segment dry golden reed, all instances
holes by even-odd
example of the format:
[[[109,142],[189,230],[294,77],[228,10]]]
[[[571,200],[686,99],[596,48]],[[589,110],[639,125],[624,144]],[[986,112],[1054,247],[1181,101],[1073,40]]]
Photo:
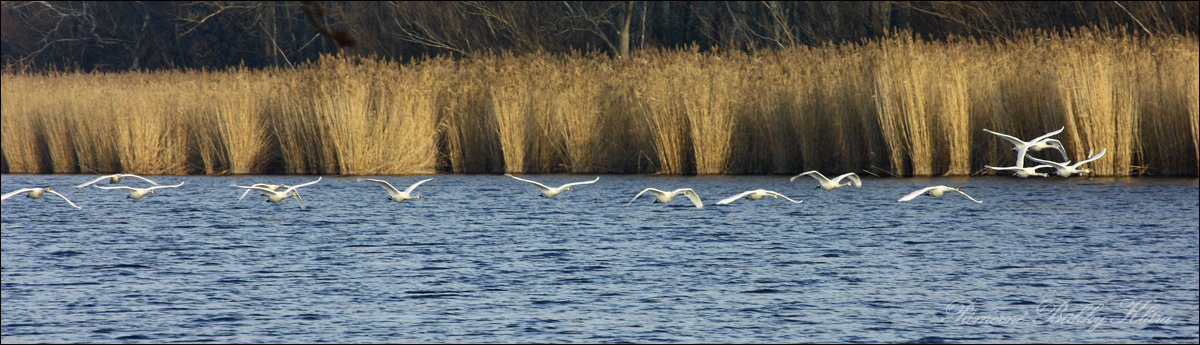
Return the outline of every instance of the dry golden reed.
[[[1051,150],[1032,153],[1042,159],[1079,161],[1091,151],[1108,150],[1104,157],[1088,165],[1099,176],[1143,175],[1197,176],[1200,166],[1200,107],[1197,38],[1193,36],[1141,37],[1092,29],[1060,34],[1030,32],[1005,42],[958,38],[933,43],[902,33],[860,43],[746,52],[701,52],[697,48],[640,50],[623,59],[581,54],[487,54],[464,60],[433,58],[403,64],[363,57],[327,57],[292,68],[108,73],[3,74],[0,167],[11,173],[253,174],[272,173],[361,175],[499,172],[530,173],[790,174],[813,169],[832,174],[856,172],[880,175],[967,175],[987,172],[983,165],[1006,166],[1016,164],[1011,144],[982,128],[1029,139],[1060,128],[1067,158]]]

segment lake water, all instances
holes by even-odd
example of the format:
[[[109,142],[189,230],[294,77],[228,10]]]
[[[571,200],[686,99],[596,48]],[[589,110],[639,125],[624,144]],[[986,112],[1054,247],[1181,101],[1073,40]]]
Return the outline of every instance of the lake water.
[[[1200,188],[1196,179],[1006,178],[865,178],[863,187],[821,191],[809,177],[790,184],[787,176],[674,177],[611,174],[552,199],[542,199],[531,185],[499,175],[439,175],[416,190],[426,198],[395,204],[377,184],[333,176],[300,190],[308,209],[291,200],[272,205],[256,194],[235,205],[241,190],[229,184],[276,183],[299,184],[315,176],[157,176],[155,182],[186,185],[135,201],[125,191],[70,187],[96,177],[91,175],[3,175],[3,190],[52,185],[84,208],[77,211],[51,194],[36,200],[18,196],[2,202],[2,339],[4,343],[282,343],[489,343],[558,342],[619,343],[972,342],[1136,342],[1196,343],[1200,334],[1200,249]],[[633,195],[645,188],[695,188],[707,205],[698,210],[683,198],[656,205],[649,193],[626,207]],[[956,194],[897,202],[904,194],[931,185],[957,186],[984,203],[978,205]],[[714,205],[722,198],[756,188],[780,191],[804,203],[773,199]],[[552,186],[594,178],[587,175],[524,175]],[[403,189],[423,176],[382,177]]]

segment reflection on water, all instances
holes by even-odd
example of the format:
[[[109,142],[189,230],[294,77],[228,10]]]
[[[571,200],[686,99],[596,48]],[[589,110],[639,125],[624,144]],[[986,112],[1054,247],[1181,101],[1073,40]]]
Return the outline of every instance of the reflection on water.
[[[417,188],[424,199],[394,203],[377,184],[332,176],[302,190],[308,210],[291,200],[272,205],[256,194],[235,205],[242,191],[229,184],[308,182],[308,176],[156,177],[157,183],[188,183],[136,201],[127,199],[128,191],[70,188],[91,177],[75,175],[3,175],[3,192],[35,186],[53,185],[85,209],[76,210],[51,196],[33,200],[18,196],[2,203],[3,342],[770,342],[1196,342],[1198,335],[1198,217],[1200,189],[1195,179],[1072,179],[958,178],[864,179],[865,187],[817,190],[815,181],[777,176],[694,177],[608,176],[548,200],[524,182],[497,175],[441,175]],[[659,205],[644,196],[626,207],[632,196],[647,186],[660,189],[695,188],[707,205],[696,210],[686,198]],[[904,194],[931,185],[956,186],[985,203],[977,204],[956,195],[896,202]],[[781,192],[804,203],[769,198],[714,206],[716,200],[758,187]],[[534,179],[555,186],[592,176],[542,175]],[[424,177],[398,176],[383,178],[403,187]]]

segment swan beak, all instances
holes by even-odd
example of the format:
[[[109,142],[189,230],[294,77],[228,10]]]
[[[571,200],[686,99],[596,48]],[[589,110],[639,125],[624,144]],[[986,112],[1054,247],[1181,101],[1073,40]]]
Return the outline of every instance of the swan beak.
[[[567,190],[572,191],[573,191],[573,187],[568,187]]]
[[[417,195],[417,199],[420,199],[424,197],[421,195]]]

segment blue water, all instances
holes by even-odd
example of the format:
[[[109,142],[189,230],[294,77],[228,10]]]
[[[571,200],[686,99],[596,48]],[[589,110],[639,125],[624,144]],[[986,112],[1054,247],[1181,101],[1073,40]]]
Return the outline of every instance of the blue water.
[[[416,190],[426,198],[395,204],[377,184],[332,176],[302,190],[307,210],[291,199],[275,205],[254,194],[235,205],[241,191],[229,184],[302,183],[316,178],[303,176],[156,176],[158,183],[186,185],[134,201],[123,191],[70,187],[95,177],[76,175],[3,175],[3,191],[53,185],[85,209],[77,211],[51,194],[37,200],[18,196],[2,202],[2,339],[4,343],[163,343],[167,342],[300,343],[464,343],[579,342],[595,343],[996,342],[1143,342],[1196,343],[1199,337],[1200,187],[1196,179],[865,178],[865,187],[821,191],[808,177],[791,184],[785,176],[675,177],[612,175],[548,200],[531,185],[498,175],[439,175]],[[626,206],[632,196],[644,188],[695,188],[707,205],[696,210],[686,198],[656,205],[649,194]],[[957,195],[896,202],[909,191],[940,184],[956,186],[985,203],[977,204]],[[804,203],[773,199],[714,205],[722,198],[758,187],[782,192]],[[594,176],[536,175],[526,176],[554,186]],[[424,176],[382,177],[403,188]]]

